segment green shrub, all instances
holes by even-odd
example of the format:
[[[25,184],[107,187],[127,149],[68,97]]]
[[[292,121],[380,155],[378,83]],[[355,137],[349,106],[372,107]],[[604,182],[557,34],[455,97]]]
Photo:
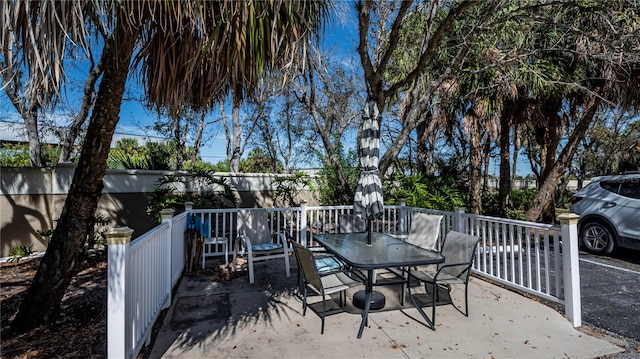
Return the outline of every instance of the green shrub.
[[[529,209],[534,199],[537,194],[537,190],[531,188],[529,189],[516,189],[511,192],[511,200],[513,209],[521,210],[525,211]]]
[[[33,244],[32,244],[27,247],[26,245],[22,245],[12,248],[9,253],[10,259],[8,260],[9,262],[18,263],[22,258],[30,256],[33,252],[32,250]]]
[[[288,176],[280,176],[275,178],[274,181],[276,188],[275,198],[281,200],[284,206],[294,207],[299,206],[300,203],[295,201],[296,196],[306,187],[313,192],[315,191],[314,183],[310,175],[300,171],[298,171]]]
[[[384,185],[385,195],[385,203],[392,204],[396,204],[403,198],[408,206],[450,211],[457,207],[464,207],[466,200],[466,196],[465,192],[458,188],[452,186],[442,178],[436,177],[427,177],[416,175],[405,176],[397,171],[390,179],[386,180]]]
[[[227,179],[223,177],[217,177],[213,175],[214,171],[198,170],[194,170],[187,176],[166,175],[157,180],[155,189],[150,195],[148,199],[147,210],[147,214],[156,220],[160,220],[159,213],[162,209],[167,208],[183,209],[186,202],[193,202],[195,208],[231,208],[236,207],[237,203],[236,193],[233,187],[229,184]],[[203,189],[197,192],[184,193],[175,185],[179,183],[182,188],[186,188],[187,182],[187,177],[190,177],[193,182]]]
[[[339,157],[339,160],[347,181],[352,193],[348,194],[342,186],[333,168],[327,162],[323,160],[323,167],[320,172],[317,180],[321,203],[326,206],[337,205],[353,204],[353,194],[358,180],[359,172],[359,164],[356,150],[345,152],[341,145],[338,144],[336,152]]]
[[[0,149],[0,166],[7,167],[30,167],[31,165],[28,149],[28,144],[19,144],[3,143]],[[44,144],[41,147],[41,153],[44,160],[44,166],[54,166],[58,161],[60,153],[60,147]]]

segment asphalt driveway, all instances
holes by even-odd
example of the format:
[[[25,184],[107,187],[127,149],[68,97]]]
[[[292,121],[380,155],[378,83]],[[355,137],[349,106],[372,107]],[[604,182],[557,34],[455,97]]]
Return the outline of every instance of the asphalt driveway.
[[[581,293],[583,322],[625,337],[640,341],[640,252],[634,251],[627,251],[611,256],[597,256],[582,252],[580,254]]]

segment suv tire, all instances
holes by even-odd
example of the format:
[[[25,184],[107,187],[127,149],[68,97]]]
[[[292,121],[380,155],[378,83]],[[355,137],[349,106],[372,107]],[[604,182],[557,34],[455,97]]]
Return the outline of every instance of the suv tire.
[[[580,226],[579,237],[584,248],[589,252],[597,254],[610,254],[613,250],[615,246],[615,235],[609,226],[599,221],[590,221],[584,223]]]

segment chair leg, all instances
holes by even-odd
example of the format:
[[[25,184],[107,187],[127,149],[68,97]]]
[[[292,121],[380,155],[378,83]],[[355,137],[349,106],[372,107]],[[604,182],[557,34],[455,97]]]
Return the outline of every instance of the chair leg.
[[[469,312],[468,309],[468,283],[469,282],[465,283],[465,311],[464,315],[468,317]]]
[[[300,292],[301,286],[301,270],[302,269],[298,268],[297,273],[297,278],[296,282],[297,284],[297,288],[298,292]]]
[[[285,247],[285,253],[284,257],[285,265],[285,271],[287,279],[289,276],[290,278],[290,269],[289,256],[288,252]]]
[[[249,283],[252,284],[253,284],[255,279],[254,276],[254,266],[253,259],[251,255],[249,255],[248,257],[248,261],[249,279]]]
[[[408,272],[403,266],[401,269],[403,277],[405,280],[402,284],[402,290],[400,294],[400,305],[404,305],[406,295],[407,287],[409,284],[410,278],[408,278]]]
[[[307,315],[306,314],[307,304],[307,290],[306,285],[303,290],[303,316]]]
[[[326,307],[326,299],[324,295],[324,293],[322,293],[322,307],[321,326],[321,334],[325,333],[324,332],[325,319]]]
[[[437,283],[434,279],[433,284],[432,303],[432,324],[435,330],[436,305],[438,297],[437,294],[438,286],[437,288]]]
[[[239,249],[239,245],[237,241],[236,242],[235,244],[234,244],[232,256],[232,271],[236,271],[236,266],[238,255]]]
[[[205,267],[205,255],[207,251],[206,252],[207,246],[207,244],[205,243],[203,243],[202,258],[202,269],[206,268]]]
[[[229,263],[228,258],[228,243],[229,242],[223,244],[223,245],[225,253],[225,265],[227,268]]]

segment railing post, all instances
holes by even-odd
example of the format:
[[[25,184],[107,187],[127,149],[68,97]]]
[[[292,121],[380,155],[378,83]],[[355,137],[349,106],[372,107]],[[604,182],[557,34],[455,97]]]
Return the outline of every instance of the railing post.
[[[185,211],[187,212],[191,212],[192,208],[193,210],[193,204],[195,203],[191,202],[185,202]]]
[[[128,358],[131,347],[131,326],[130,311],[128,307],[130,300],[130,295],[128,275],[128,255],[127,251],[130,243],[133,230],[127,227],[116,227],[106,232],[108,268],[107,289],[108,300],[107,305],[107,358]]]
[[[461,214],[465,214],[465,209],[462,207],[455,207],[454,210],[453,226],[453,230],[463,233],[467,233],[466,230],[466,226]]]
[[[299,234],[300,238],[298,238],[298,242],[306,247],[307,245],[307,229],[308,231],[307,224],[307,210],[306,201],[301,201],[300,206],[300,215],[299,222],[300,220]],[[304,242],[301,242],[301,238],[304,240]]]
[[[163,309],[169,307],[171,303],[172,299],[172,289],[173,257],[172,244],[174,240],[173,235],[172,223],[175,210],[170,208],[166,208],[160,211],[160,216],[162,223],[166,222],[169,226],[169,232],[168,243],[164,243],[163,248],[165,252],[165,264],[163,268],[165,272],[164,274],[165,284],[167,286],[169,294],[167,298],[163,304]]]
[[[403,233],[408,233],[409,231],[408,224],[408,220],[407,219],[409,214],[406,207],[406,201],[404,198],[400,198],[402,199],[399,199],[400,212],[399,225],[398,232]]]
[[[561,225],[562,241],[563,269],[565,315],[572,323],[574,327],[581,326],[581,305],[580,288],[579,265],[578,240],[577,225],[579,216],[572,213],[566,213],[558,216],[557,218]]]

